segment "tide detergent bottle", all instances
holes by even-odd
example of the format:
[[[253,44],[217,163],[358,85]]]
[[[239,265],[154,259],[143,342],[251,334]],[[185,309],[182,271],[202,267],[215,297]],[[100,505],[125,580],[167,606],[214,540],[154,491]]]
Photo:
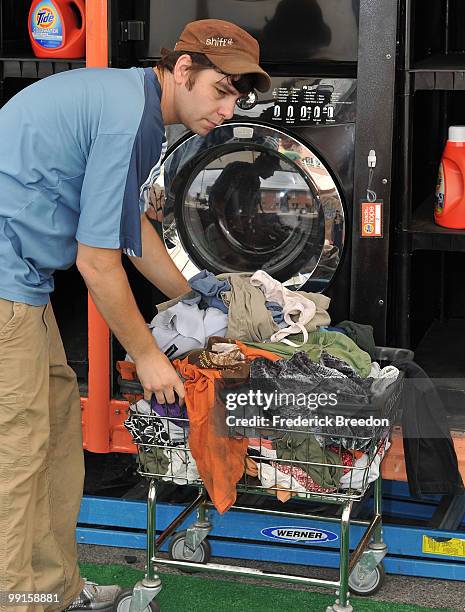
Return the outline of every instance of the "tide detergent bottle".
[[[34,0],[30,8],[28,29],[33,50],[36,57],[43,58],[80,58],[85,56],[85,0]]]
[[[436,192],[436,201],[434,215],[436,224],[453,229],[465,229],[465,126],[449,126],[448,140],[445,147],[439,170]]]

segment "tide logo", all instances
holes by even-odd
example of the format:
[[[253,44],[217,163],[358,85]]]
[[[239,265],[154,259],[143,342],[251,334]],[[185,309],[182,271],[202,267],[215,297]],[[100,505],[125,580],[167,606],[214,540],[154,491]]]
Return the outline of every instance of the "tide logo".
[[[48,29],[53,27],[56,22],[56,16],[52,8],[48,6],[43,6],[36,12],[36,26],[42,28]]]

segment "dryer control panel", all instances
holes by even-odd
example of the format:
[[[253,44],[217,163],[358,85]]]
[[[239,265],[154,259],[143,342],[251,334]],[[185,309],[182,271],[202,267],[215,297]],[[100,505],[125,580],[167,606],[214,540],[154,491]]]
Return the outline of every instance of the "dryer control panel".
[[[301,78],[297,77],[285,78],[273,77],[271,91],[257,95],[253,94],[238,103],[239,109],[237,115],[260,118],[269,122],[282,125],[297,126],[350,123],[355,122],[356,104],[356,80],[348,78]]]

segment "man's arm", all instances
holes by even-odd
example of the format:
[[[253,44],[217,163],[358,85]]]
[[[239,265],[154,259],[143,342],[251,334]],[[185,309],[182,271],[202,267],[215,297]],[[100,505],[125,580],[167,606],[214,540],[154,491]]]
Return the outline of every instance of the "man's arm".
[[[181,400],[184,396],[184,387],[179,377],[167,358],[157,346],[137,306],[121,261],[121,251],[116,249],[94,248],[78,242],[77,266],[98,309],[117,338],[134,360],[140,382],[148,394],[154,393],[160,403],[175,401],[174,392],[176,392]]]
[[[131,262],[148,280],[165,294],[169,298],[175,298],[191,290],[187,281],[175,265],[168,253],[162,241],[148,219],[144,213],[141,217],[142,257],[130,257]]]

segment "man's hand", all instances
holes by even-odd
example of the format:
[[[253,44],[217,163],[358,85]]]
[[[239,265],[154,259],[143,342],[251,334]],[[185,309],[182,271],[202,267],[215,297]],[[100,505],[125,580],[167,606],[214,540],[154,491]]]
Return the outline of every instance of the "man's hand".
[[[182,382],[175,370],[166,356],[161,351],[157,350],[142,356],[135,361],[138,377],[145,391],[144,396],[148,400],[154,392],[158,403],[162,404],[166,402],[170,404],[176,402],[175,393],[178,395],[180,405],[184,404],[184,387]]]

